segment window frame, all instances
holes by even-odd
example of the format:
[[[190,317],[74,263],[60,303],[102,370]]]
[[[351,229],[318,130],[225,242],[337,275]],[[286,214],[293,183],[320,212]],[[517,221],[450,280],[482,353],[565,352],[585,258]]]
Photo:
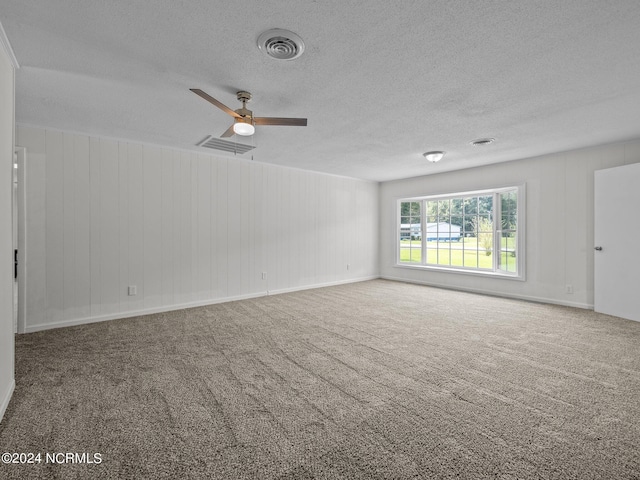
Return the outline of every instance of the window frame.
[[[501,187],[478,190],[430,195],[424,195],[405,197],[397,197],[396,202],[395,259],[395,267],[402,268],[436,271],[510,279],[525,281],[525,259],[526,255],[525,244],[525,229],[526,223],[525,214],[526,184],[520,184]],[[427,215],[425,206],[427,201],[455,199],[489,195],[493,195],[492,226],[493,230],[492,265],[491,270],[473,267],[427,264],[427,250],[426,219]],[[501,202],[496,201],[499,194],[515,190],[517,199],[516,246],[516,273],[498,269],[498,259],[502,252],[500,241],[502,229],[501,220]],[[421,263],[401,262],[401,240],[400,236],[402,223],[401,206],[402,202],[420,202],[421,246]]]

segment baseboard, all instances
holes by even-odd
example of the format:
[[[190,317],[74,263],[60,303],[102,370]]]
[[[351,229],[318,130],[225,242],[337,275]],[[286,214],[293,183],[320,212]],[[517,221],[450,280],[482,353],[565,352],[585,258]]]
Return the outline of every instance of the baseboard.
[[[514,299],[539,303],[550,304],[593,310],[594,305],[578,302],[570,302],[548,298],[498,292],[487,290],[472,288],[458,287],[445,284],[440,284],[436,282],[428,282],[390,276],[381,276],[380,278],[387,280],[416,284],[451,290],[473,293],[497,297]]]
[[[0,404],[0,421],[1,423],[5,413],[10,401],[15,388],[15,380],[12,381],[7,390],[2,397],[2,401]]]
[[[340,281],[323,283],[285,289],[271,290],[256,293],[190,302],[165,306],[141,309],[104,315],[86,317],[55,322],[44,324],[31,325],[27,326],[24,333],[31,333],[46,330],[80,325],[118,319],[128,318],[152,314],[223,303],[285,293],[350,283],[354,283],[379,278],[378,276],[370,276]]]
[[[268,291],[268,295],[275,295],[319,288],[341,285],[352,283],[357,283],[381,278],[377,275],[373,276],[360,277],[355,279],[350,279],[323,283],[282,289],[270,290]]]
[[[120,312],[111,314],[79,318],[44,324],[31,325],[26,327],[25,333],[31,333],[39,331],[80,325],[133,317],[178,310],[209,305],[266,296],[266,292],[219,298],[164,306]]]

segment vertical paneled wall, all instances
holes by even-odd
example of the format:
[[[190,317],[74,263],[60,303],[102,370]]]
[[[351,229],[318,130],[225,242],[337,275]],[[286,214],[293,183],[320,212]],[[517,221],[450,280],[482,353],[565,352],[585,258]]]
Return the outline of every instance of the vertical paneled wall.
[[[18,127],[17,144],[26,148],[27,272],[26,331],[30,331],[201,304],[376,277],[378,273],[378,184],[245,161],[29,127]],[[137,286],[137,295],[128,295],[128,286]]]

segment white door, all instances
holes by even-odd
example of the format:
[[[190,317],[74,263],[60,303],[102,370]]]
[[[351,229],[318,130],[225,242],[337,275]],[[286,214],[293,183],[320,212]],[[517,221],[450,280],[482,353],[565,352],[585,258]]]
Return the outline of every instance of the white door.
[[[640,321],[640,163],[595,171],[595,213],[594,288],[594,306],[596,311],[633,320]]]

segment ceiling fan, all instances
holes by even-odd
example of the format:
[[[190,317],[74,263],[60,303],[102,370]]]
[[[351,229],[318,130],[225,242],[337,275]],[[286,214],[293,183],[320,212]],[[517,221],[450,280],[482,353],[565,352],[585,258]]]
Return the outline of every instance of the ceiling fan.
[[[255,129],[255,125],[271,125],[294,126],[307,126],[307,118],[257,117],[253,116],[253,111],[246,109],[246,103],[252,99],[251,93],[244,91],[237,91],[237,97],[238,101],[242,102],[242,107],[234,111],[219,101],[209,95],[200,89],[189,89],[193,92],[233,117],[234,117],[234,122],[220,137],[229,137],[235,134],[246,136],[254,135]]]

